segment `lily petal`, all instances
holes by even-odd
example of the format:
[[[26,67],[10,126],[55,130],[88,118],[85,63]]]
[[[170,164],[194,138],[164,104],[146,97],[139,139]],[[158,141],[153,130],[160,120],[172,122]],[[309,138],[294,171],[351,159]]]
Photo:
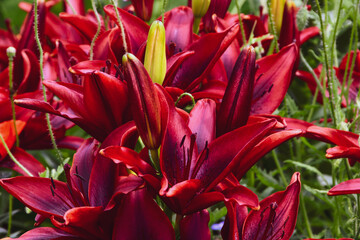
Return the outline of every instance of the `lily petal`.
[[[353,179],[342,182],[332,188],[328,191],[328,195],[331,196],[343,195],[350,194],[359,194],[360,192],[360,178],[356,178],[358,179]]]
[[[25,233],[18,238],[14,239],[21,240],[48,240],[61,239],[65,238],[69,240],[84,240],[84,239],[56,228],[46,227],[38,227],[40,228],[35,228]]]
[[[180,225],[180,235],[182,240],[189,240],[193,239],[202,240],[207,240],[211,238],[210,231],[208,225],[210,218],[209,214],[207,210],[203,210],[198,212],[197,212],[187,216],[181,220]]]
[[[145,188],[140,190],[134,191],[125,196],[120,207],[119,208],[115,219],[113,235],[113,239],[122,240],[142,240],[149,239],[168,240],[175,239],[175,235],[174,230],[167,216],[154,201],[146,190]]]
[[[289,240],[294,230],[296,222],[299,204],[299,195],[301,187],[300,178],[300,173],[294,173],[291,182],[285,191],[277,192],[266,198],[260,202],[260,210],[250,212],[245,222],[242,239],[245,240],[267,240],[279,238],[286,240]]]

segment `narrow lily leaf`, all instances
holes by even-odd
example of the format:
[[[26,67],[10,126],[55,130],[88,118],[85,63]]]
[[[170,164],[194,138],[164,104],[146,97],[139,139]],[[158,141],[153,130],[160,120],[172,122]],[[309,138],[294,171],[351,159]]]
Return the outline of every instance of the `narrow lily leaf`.
[[[47,217],[53,215],[61,219],[68,209],[75,207],[72,201],[72,197],[69,192],[67,185],[65,183],[55,180],[51,181],[51,180],[47,178],[33,177],[24,177],[20,176],[20,177],[5,179],[0,180],[0,185],[7,191],[28,207],[33,211]]]
[[[358,179],[353,179],[346,181],[342,182],[339,184],[335,186],[328,191],[328,195],[331,196],[341,195],[352,194],[359,194],[360,192],[360,178],[356,178]]]
[[[243,229],[243,233],[242,240],[267,240],[280,238],[285,240],[289,240],[294,230],[297,218],[299,203],[299,196],[301,187],[300,178],[300,173],[294,173],[291,182],[285,191],[277,192],[266,198],[260,202],[260,210],[256,211],[251,211],[245,222]]]
[[[229,28],[221,33],[211,33],[206,35],[202,37],[197,41],[194,42],[184,50],[187,51],[194,51],[195,54],[189,57],[182,65],[181,69],[179,69],[174,77],[171,82],[171,86],[180,88],[188,91],[196,87],[206,76],[211,70],[223,53],[232,42],[239,30],[239,25],[234,26]]]
[[[164,26],[166,30],[166,44],[172,53],[174,55],[178,53],[183,51],[186,47],[192,43],[193,39],[193,34],[192,29],[194,18],[191,8],[184,6],[179,7],[175,8],[165,14]]]
[[[134,191],[125,196],[117,212],[114,225],[113,238],[119,240],[143,240],[147,239],[170,240],[175,239],[175,235],[174,230],[167,216],[155,202],[146,190],[145,188],[140,190]]]
[[[251,110],[252,114],[263,114],[272,113],[280,104],[284,98],[291,81],[294,69],[298,56],[298,48],[294,43],[281,49],[279,53],[264,57],[258,60],[256,63],[259,67],[255,75],[255,82],[252,101],[252,106]]]
[[[190,113],[189,121],[188,125],[192,132],[192,133],[196,134],[196,142],[198,149],[198,154],[205,149],[206,143],[210,143],[215,139],[216,135],[216,105],[214,101],[209,99],[202,99],[197,102],[195,106]]]
[[[255,73],[255,51],[251,46],[243,49],[238,58],[235,64],[233,72],[227,86],[220,108],[217,121],[217,135],[219,136],[246,124],[250,114],[252,94],[253,90]]]
[[[128,82],[129,91],[132,111],[134,120],[138,129],[140,135],[146,147],[150,149],[156,149],[159,147],[161,139],[161,108],[158,93],[146,70],[140,61],[132,54],[129,53],[123,56],[123,62],[125,70],[125,75]]]
[[[14,239],[21,240],[58,240],[66,238],[66,239],[71,240],[84,240],[84,239],[56,228],[46,227],[38,227],[40,228],[35,228],[25,233],[18,238]]]
[[[209,214],[207,210],[204,210],[188,215],[183,219],[181,220],[180,225],[180,235],[182,240],[190,240],[194,239],[203,240],[210,240],[211,237],[210,232],[208,225],[210,218]]]

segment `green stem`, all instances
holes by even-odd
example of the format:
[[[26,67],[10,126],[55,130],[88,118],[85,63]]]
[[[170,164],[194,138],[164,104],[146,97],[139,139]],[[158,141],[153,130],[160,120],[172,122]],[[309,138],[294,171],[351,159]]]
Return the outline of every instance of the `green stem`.
[[[235,2],[238,14],[239,24],[241,32],[243,43],[243,45],[246,45],[247,43],[246,37],[243,24],[241,16],[241,11],[240,6],[238,2],[238,0],[235,0]]]
[[[124,49],[126,53],[128,52],[128,48],[126,40],[125,30],[123,25],[121,19],[117,6],[117,3],[116,5],[115,0],[111,0],[112,4],[114,7],[114,9],[116,14],[117,20],[117,22],[120,28],[121,32],[121,33],[123,44]]]
[[[28,176],[33,177],[33,176],[30,172],[30,171],[25,168],[14,156],[11,152],[6,143],[2,135],[0,133],[0,139],[7,153],[11,159],[19,168],[25,172]]]
[[[11,106],[12,112],[12,116],[15,133],[16,139],[16,147],[19,147],[19,137],[16,124],[16,114],[14,100],[13,77],[13,64],[14,66],[13,58],[15,55],[16,50],[13,47],[13,49],[8,48],[8,49],[7,52],[9,64],[8,70],[9,72],[9,93]],[[11,50],[9,51],[8,51],[9,49]]]
[[[70,1],[69,0],[65,0],[67,5],[68,5],[73,13],[74,14],[76,15],[77,13],[75,9],[72,5]]]
[[[175,106],[177,106],[177,105],[181,99],[185,96],[187,96],[191,98],[193,106],[195,106],[196,103],[194,97],[193,98],[192,94],[185,92],[186,93],[182,93],[178,98],[175,103]]]
[[[9,210],[8,208],[9,213],[8,226],[7,232],[7,236],[10,237],[11,233],[12,222],[12,218],[13,204],[13,197],[10,193],[9,195]]]
[[[316,2],[318,13],[319,19],[320,21],[321,35],[323,43],[324,52],[325,64],[325,69],[326,75],[328,82],[328,90],[329,94],[330,108],[332,115],[334,126],[337,126],[337,121],[335,113],[334,103],[333,88],[333,79],[329,73],[329,63],[327,53],[327,46],[325,33],[325,29],[324,24],[322,18],[322,14],[319,2],[319,0],[315,0]]]
[[[98,37],[100,33],[101,29],[101,23],[98,11],[97,10],[95,0],[91,0],[92,7],[96,17],[97,21],[97,30],[92,40],[90,47],[90,53],[89,60],[93,60],[93,53],[96,40]]]
[[[154,167],[157,171],[159,173],[161,173],[159,158],[158,154],[158,150],[156,149],[149,149],[149,153],[150,159]]]
[[[164,25],[164,17],[165,11],[167,4],[167,0],[163,0],[162,11],[161,16],[162,14],[162,22]]]
[[[38,12],[38,7],[37,0],[34,0],[34,30],[36,42],[39,50],[39,58],[40,72],[41,82],[45,81],[44,80],[43,65],[43,51],[40,40],[39,36],[38,23],[38,15],[37,10]],[[51,140],[53,147],[57,154],[61,165],[62,163],[63,165],[63,160],[62,155],[60,151],[57,146],[55,138],[51,124],[50,119],[50,117],[48,113],[46,113],[45,116],[48,129]],[[47,102],[47,97],[45,88],[43,84],[42,85],[42,89],[44,101]]]
[[[307,213],[306,207],[305,205],[304,198],[302,193],[300,193],[300,206],[301,204],[300,209],[302,214],[304,218],[305,225],[307,233],[309,238],[313,238],[314,237],[309,220]]]
[[[280,175],[283,183],[285,187],[286,185],[287,187],[287,181],[283,171],[280,164],[277,154],[275,150],[272,150],[272,155],[274,159],[276,165]]]

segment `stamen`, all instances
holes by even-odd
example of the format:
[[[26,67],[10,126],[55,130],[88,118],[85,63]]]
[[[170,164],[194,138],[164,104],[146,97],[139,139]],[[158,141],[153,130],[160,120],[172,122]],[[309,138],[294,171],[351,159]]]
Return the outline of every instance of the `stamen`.
[[[268,92],[270,92],[274,85],[275,84],[271,84],[271,86],[269,88]]]
[[[185,141],[186,135],[184,135],[181,141],[180,146],[181,147],[182,147]]]
[[[102,72],[105,72],[105,67],[103,67],[99,70]]]
[[[50,185],[50,189],[53,197],[55,197],[54,189],[53,189],[52,185]]]
[[[53,189],[56,189],[54,181],[52,177],[50,178]]]

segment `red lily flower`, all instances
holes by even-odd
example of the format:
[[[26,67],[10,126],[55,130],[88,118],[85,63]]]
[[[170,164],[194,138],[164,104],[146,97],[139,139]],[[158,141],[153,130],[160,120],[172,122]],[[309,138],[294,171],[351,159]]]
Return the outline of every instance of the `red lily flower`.
[[[49,81],[44,82],[44,85],[62,99],[67,107],[71,107],[72,112],[68,108],[57,109],[45,102],[33,99],[19,99],[15,101],[17,105],[28,108],[51,113],[65,118],[75,123],[81,127],[87,132],[98,140],[103,141],[110,132],[125,122],[124,118],[127,107],[127,86],[121,81],[105,73],[96,71],[90,76],[86,76],[83,86],[69,83],[57,83]]]
[[[119,195],[124,195],[138,188],[143,184],[143,180],[133,175],[125,176],[119,176],[118,169],[115,164],[108,160],[96,156],[98,149],[97,142],[91,139],[84,142],[75,154],[72,168],[67,165],[64,167],[68,184],[59,181],[50,179],[33,177],[18,177],[0,180],[0,185],[10,193],[35,212],[41,215],[40,222],[45,218],[50,218],[52,223],[58,228],[64,231],[86,239],[111,239],[112,232],[111,223],[113,221],[111,211],[116,205],[115,197]],[[128,138],[120,128],[116,136],[124,139]],[[115,143],[110,139],[104,142],[105,147],[110,143]],[[84,221],[84,214],[87,216]],[[99,169],[99,163],[102,170]]]
[[[224,239],[240,239],[245,240],[249,239],[253,240],[262,239],[276,239],[280,238],[285,240],[289,240],[294,230],[297,218],[299,203],[299,195],[301,187],[300,178],[300,173],[294,173],[294,174],[289,185],[285,191],[275,193],[261,201],[259,210],[252,210],[248,215],[246,209],[242,209],[238,207],[230,209],[227,219],[222,232]],[[247,214],[245,221],[244,218]]]

